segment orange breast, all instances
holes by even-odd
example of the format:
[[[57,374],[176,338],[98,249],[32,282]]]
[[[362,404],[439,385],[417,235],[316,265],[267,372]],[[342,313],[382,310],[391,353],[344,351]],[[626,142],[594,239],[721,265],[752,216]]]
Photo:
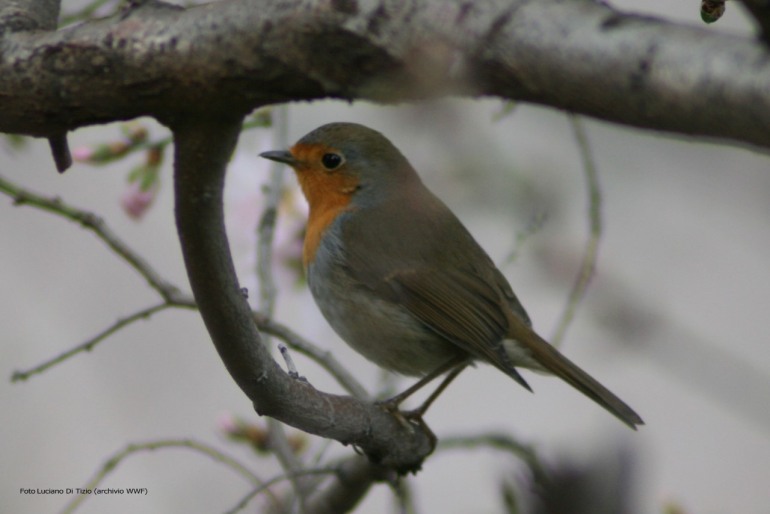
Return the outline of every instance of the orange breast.
[[[358,186],[358,178],[344,167],[331,171],[324,169],[320,163],[320,159],[323,154],[334,150],[323,145],[310,145],[298,144],[291,148],[291,152],[302,164],[295,168],[299,183],[309,204],[309,215],[303,249],[303,263],[306,269],[315,257],[316,252],[327,229],[340,214],[350,209],[351,196]]]

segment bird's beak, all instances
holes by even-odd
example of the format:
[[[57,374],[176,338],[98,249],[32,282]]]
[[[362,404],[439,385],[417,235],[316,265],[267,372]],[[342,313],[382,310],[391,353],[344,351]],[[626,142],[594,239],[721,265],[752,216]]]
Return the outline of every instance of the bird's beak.
[[[269,151],[261,153],[260,156],[267,159],[283,163],[293,167],[297,165],[299,162],[289,151],[283,150],[279,150],[277,151]]]

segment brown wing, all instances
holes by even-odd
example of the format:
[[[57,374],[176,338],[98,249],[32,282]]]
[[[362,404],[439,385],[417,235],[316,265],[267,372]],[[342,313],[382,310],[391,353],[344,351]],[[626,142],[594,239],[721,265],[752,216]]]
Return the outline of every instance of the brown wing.
[[[472,273],[455,270],[408,269],[395,272],[385,277],[383,285],[389,289],[389,297],[403,306],[427,327],[456,344],[476,358],[489,362],[513,378],[527,389],[532,390],[514,367],[501,343],[508,333],[508,320],[502,306],[499,292],[485,281]]]
[[[496,288],[475,274],[457,271],[434,272],[423,270],[415,270],[395,273],[385,279],[398,299],[413,315],[430,328],[461,347],[476,357],[491,363],[525,387],[531,390],[516,370],[502,345],[503,339],[513,339],[523,348],[545,369],[564,380],[597,403],[633,429],[643,422],[636,412],[600,383],[564,356],[531,329],[527,320],[510,311],[502,309],[500,294]]]

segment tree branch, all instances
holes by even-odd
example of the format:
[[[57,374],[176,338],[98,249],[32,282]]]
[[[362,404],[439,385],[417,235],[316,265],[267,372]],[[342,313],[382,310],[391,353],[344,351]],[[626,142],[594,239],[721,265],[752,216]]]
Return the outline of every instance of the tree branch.
[[[533,448],[529,445],[519,442],[508,434],[498,433],[488,433],[469,436],[444,437],[439,443],[437,450],[442,451],[454,449],[464,449],[486,447],[511,453],[524,462],[527,466],[535,483],[544,485],[548,480],[548,474],[546,468]]]
[[[632,126],[728,140],[770,148],[770,62],[766,46],[756,39],[719,34],[702,27],[689,27],[652,18],[624,14],[600,2],[545,0],[480,0],[475,2],[438,0],[370,1],[270,0],[256,4],[249,0],[223,0],[216,3],[183,9],[149,1],[120,16],[46,34],[6,33],[0,42],[0,131],[49,137],[84,125],[151,115],[168,124],[191,113],[201,118],[243,114],[268,103],[325,98],[359,99],[393,102],[446,95],[489,95],[543,104]]]
[[[583,255],[577,275],[568,296],[567,301],[554,333],[550,340],[555,347],[559,348],[574,317],[578,306],[586,293],[590,282],[595,272],[603,226],[602,217],[602,199],[598,173],[586,132],[582,122],[579,118],[572,113],[569,117],[570,124],[582,158],[582,166],[587,188],[589,233],[586,241]]]
[[[180,292],[179,288],[164,279],[144,258],[139,255],[125,242],[97,215],[71,205],[57,197],[49,198],[21,187],[9,181],[0,174],[0,192],[11,197],[16,205],[28,205],[78,223],[92,232],[122,259],[138,272],[165,302],[168,307],[198,309],[195,301],[189,294]],[[309,357],[330,373],[347,392],[362,400],[370,399],[367,391],[328,350],[324,350],[296,333],[286,326],[259,312],[253,312],[253,317],[259,329],[284,341],[293,349]],[[47,369],[51,365],[60,363],[83,350],[89,350],[102,339],[97,341],[93,338],[27,371],[14,373],[12,380],[25,379],[34,374],[41,368]],[[149,310],[160,310],[159,305]],[[119,321],[120,327],[125,326],[124,322]]]
[[[7,32],[50,31],[56,29],[60,6],[59,0],[5,0],[0,7],[0,36]],[[57,170],[62,173],[72,165],[72,159],[65,130],[59,133],[50,134],[48,138],[50,147]]]
[[[99,471],[80,490],[92,490],[99,486],[104,479],[120,464],[127,458],[139,452],[152,451],[170,448],[181,448],[191,450],[203,454],[228,467],[256,486],[263,486],[265,482],[238,461],[207,444],[188,439],[162,440],[129,444],[123,449],[117,452],[105,462]],[[94,495],[86,493],[77,495],[62,509],[62,514],[73,514],[86,499]],[[272,501],[277,504],[278,500],[268,489],[261,489],[267,491]]]
[[[195,119],[172,125],[175,141],[175,193],[177,226],[189,280],[202,317],[217,350],[234,380],[252,401],[258,414],[270,416],[307,432],[360,447],[373,461],[402,472],[415,471],[433,448],[434,439],[423,426],[404,426],[393,416],[378,406],[352,398],[327,394],[316,390],[308,383],[290,378],[271,357],[261,341],[249,307],[241,292],[234,269],[224,226],[222,202],[225,169],[240,130],[240,118],[202,121]]]
[[[0,6],[0,37],[6,32],[20,32],[44,30],[52,30],[56,28],[60,5],[59,0],[4,0]]]
[[[66,203],[57,197],[49,198],[22,188],[0,176],[0,191],[12,197],[16,205],[29,205],[45,211],[50,212],[80,224],[85,228],[91,231],[111,249],[147,280],[148,284],[166,301],[175,304],[190,306],[188,295],[181,294],[176,286],[169,283],[127,244],[116,235],[99,216],[93,213],[77,208]]]
[[[770,2],[767,0],[741,0],[741,2],[750,14],[756,21],[760,29],[761,39],[766,45],[770,43]]]
[[[33,375],[41,373],[54,366],[84,351],[91,351],[96,345],[123,328],[137,321],[149,318],[151,315],[173,306],[165,301],[164,303],[142,309],[124,318],[119,319],[107,328],[86,341],[46,361],[27,370],[21,371],[16,371],[12,374],[11,381],[14,382],[26,380]]]
[[[310,497],[307,506],[307,514],[339,514],[352,512],[355,507],[365,496],[374,482],[395,478],[385,473],[382,467],[373,464],[368,460],[360,456],[355,456],[343,461],[336,467],[335,480],[325,487],[318,489],[314,495]]]
[[[353,396],[363,401],[371,400],[370,395],[357,379],[340,363],[330,351],[317,346],[293,331],[288,327],[275,321],[261,313],[254,313],[254,318],[259,329],[266,333],[278,337],[294,350],[312,359],[331,374],[344,389]]]

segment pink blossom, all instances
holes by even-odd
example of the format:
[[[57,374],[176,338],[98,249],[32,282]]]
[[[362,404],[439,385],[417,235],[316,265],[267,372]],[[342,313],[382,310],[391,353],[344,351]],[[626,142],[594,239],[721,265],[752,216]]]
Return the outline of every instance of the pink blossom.
[[[218,418],[217,424],[220,431],[228,435],[238,433],[240,425],[238,421],[231,413],[227,412],[222,412]]]
[[[152,203],[156,195],[157,187],[152,187],[146,191],[142,191],[139,181],[134,181],[128,185],[121,196],[120,201],[121,206],[128,216],[135,220],[141,219]]]
[[[73,160],[77,162],[90,162],[94,154],[94,149],[90,147],[86,146],[81,146],[73,149],[71,153]]]

